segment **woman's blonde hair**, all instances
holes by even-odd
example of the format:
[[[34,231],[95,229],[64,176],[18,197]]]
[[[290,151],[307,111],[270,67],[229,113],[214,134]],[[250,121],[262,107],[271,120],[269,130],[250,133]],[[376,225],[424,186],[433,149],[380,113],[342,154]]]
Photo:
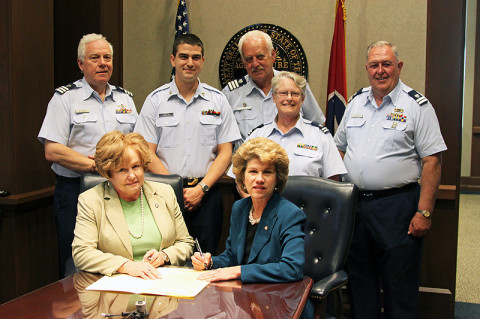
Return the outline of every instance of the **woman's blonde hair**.
[[[279,193],[282,192],[288,179],[289,165],[289,160],[286,152],[278,143],[263,137],[257,137],[246,142],[241,146],[233,156],[232,160],[233,166],[233,173],[235,174],[237,182],[244,191],[246,190],[244,181],[245,177],[245,172],[248,161],[255,158],[259,159],[262,163],[274,164],[276,172],[276,189]]]
[[[97,144],[94,161],[99,174],[106,178],[110,178],[110,171],[119,169],[123,164],[123,156],[127,148],[131,148],[138,153],[142,167],[146,170],[151,161],[150,151],[147,143],[142,135],[133,132],[127,134],[117,131],[111,131],[103,136]]]

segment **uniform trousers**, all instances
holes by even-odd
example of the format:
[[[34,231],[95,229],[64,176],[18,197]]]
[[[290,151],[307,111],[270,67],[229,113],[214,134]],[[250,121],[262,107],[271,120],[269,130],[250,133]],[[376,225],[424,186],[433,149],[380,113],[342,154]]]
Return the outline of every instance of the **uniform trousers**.
[[[417,318],[418,301],[423,238],[418,238],[407,234],[411,219],[416,214],[420,191],[418,184],[406,191],[383,197],[359,198],[356,213],[355,228],[346,267],[349,276],[348,291],[353,318],[360,319],[372,319],[381,318],[381,303],[380,289],[383,288],[383,303],[385,318],[397,318],[402,319]]]
[[[59,258],[59,278],[63,278],[74,272],[72,257],[72,244],[74,236],[74,231],[76,222],[78,198],[80,191],[80,178],[70,178],[57,175],[56,178],[56,184],[54,194],[54,209],[57,231]]]
[[[191,236],[198,239],[203,252],[210,252],[213,256],[217,255],[217,249],[222,231],[223,221],[223,201],[221,189],[218,185],[214,185],[203,197],[199,208],[193,211],[187,211],[183,214],[186,225]]]

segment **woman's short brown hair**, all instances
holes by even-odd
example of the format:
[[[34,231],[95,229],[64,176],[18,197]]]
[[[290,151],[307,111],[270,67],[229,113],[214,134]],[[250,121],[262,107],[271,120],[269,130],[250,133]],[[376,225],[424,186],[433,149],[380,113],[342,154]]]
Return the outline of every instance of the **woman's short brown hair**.
[[[255,158],[259,159],[262,163],[274,164],[276,172],[276,189],[279,193],[282,192],[288,179],[289,165],[289,160],[286,152],[278,143],[263,137],[257,137],[246,142],[241,146],[233,156],[232,160],[233,166],[233,173],[235,174],[237,183],[239,183],[241,188],[245,191],[245,185],[244,181],[245,177],[245,172],[248,161]]]
[[[127,134],[117,131],[111,131],[103,136],[97,144],[94,161],[99,174],[106,178],[110,178],[110,171],[120,168],[123,164],[123,155],[128,146],[129,147],[138,152],[141,164],[144,170],[146,170],[151,161],[150,151],[147,143],[142,135],[133,132]]]

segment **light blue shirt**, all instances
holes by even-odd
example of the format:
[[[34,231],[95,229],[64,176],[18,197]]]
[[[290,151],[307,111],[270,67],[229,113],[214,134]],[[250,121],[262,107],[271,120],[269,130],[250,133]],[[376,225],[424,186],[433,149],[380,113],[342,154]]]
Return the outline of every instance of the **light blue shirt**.
[[[205,176],[210,166],[216,158],[217,145],[229,142],[234,142],[241,137],[230,106],[224,95],[216,89],[199,81],[198,88],[188,104],[180,94],[174,81],[173,81],[158,88],[148,95],[142,109],[134,131],[143,135],[147,142],[157,145],[156,154],[170,173],[178,174],[184,177],[201,177]]]
[[[417,181],[421,175],[421,158],[447,150],[434,109],[428,100],[422,96],[418,102],[408,94],[412,89],[400,82],[383,100],[381,105],[377,106],[370,87],[365,89],[349,103],[343,118],[339,126],[334,139],[338,149],[345,152],[344,162],[348,172],[345,179],[354,183],[362,190],[378,190],[399,187]]]
[[[317,126],[311,124],[311,121],[304,119],[300,116],[295,126],[291,129],[287,133],[283,134],[275,121],[253,131],[251,135],[247,138],[247,141],[256,137],[265,137],[278,143],[286,150],[290,161],[289,168],[289,175],[303,175],[327,178],[336,175],[344,174],[347,172],[339,153],[336,147],[332,136],[325,127],[323,131]]]
[[[48,105],[46,115],[38,136],[40,142],[45,143],[45,139],[62,144],[85,156],[94,155],[97,143],[103,135],[111,131],[116,130],[126,133],[132,132],[138,115],[132,97],[121,88],[107,84],[106,93],[103,103],[98,93],[91,88],[84,78],[73,83],[72,88],[61,87],[56,90]],[[51,168],[56,174],[66,177],[78,177],[82,174],[53,163]]]
[[[277,113],[277,109],[275,103],[272,98],[272,90],[269,91],[267,95],[260,89],[248,75],[241,79],[246,83],[239,86],[230,84],[224,87],[222,91],[225,95],[232,108],[243,140],[247,138],[249,133],[258,126],[273,121]],[[325,117],[314,97],[307,82],[305,95],[305,99],[302,106],[301,112],[303,117],[317,123],[322,124],[325,122]],[[280,72],[274,69],[274,75]]]

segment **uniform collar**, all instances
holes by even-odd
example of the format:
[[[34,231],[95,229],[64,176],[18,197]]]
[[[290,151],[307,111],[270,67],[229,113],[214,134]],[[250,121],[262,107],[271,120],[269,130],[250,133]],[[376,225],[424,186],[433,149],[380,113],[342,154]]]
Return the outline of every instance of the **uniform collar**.
[[[269,134],[270,136],[274,131],[278,131],[281,135],[290,135],[294,133],[295,131],[299,131],[302,136],[304,136],[305,127],[306,123],[309,123],[310,121],[304,119],[300,113],[300,116],[295,125],[295,126],[290,129],[288,133],[283,134],[280,129],[279,129],[276,121],[274,119],[272,130]]]
[[[205,100],[209,101],[211,100],[211,96],[210,92],[206,89],[204,84],[201,82],[199,78],[198,79],[198,85],[193,97],[190,103],[196,99],[197,98],[201,98]],[[169,85],[169,95],[168,99],[169,99],[174,96],[175,96],[180,99],[184,100],[184,99],[180,94],[177,86],[176,85],[175,80],[172,80]]]
[[[83,99],[86,100],[92,96],[92,95],[97,98],[98,97],[99,99],[99,96],[88,83],[85,78],[84,76],[80,82],[80,86],[84,87],[83,88]],[[111,87],[109,83],[107,83],[106,90],[105,99],[107,99],[107,97],[112,96],[112,100],[113,98],[113,96]]]
[[[388,94],[384,97],[384,102],[395,104],[398,101],[399,95],[402,89],[403,84],[399,78],[399,81],[396,87]],[[373,93],[372,87],[370,87],[370,91],[367,97],[366,105],[369,101],[372,105],[377,106]],[[382,104],[383,106],[383,101]]]
[[[246,87],[249,88],[248,91],[247,96],[251,94],[254,94],[255,91],[263,97],[264,97],[264,93],[263,92],[256,84],[251,78],[248,74],[245,76],[247,79]],[[270,98],[272,95],[272,91],[271,89],[265,97],[266,98]],[[273,68],[274,76],[280,72],[274,69]]]

